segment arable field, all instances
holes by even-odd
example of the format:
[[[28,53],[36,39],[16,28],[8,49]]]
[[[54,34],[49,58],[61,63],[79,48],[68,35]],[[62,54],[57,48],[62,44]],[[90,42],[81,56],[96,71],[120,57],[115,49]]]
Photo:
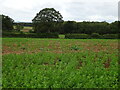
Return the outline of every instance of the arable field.
[[[56,88],[117,88],[118,86],[118,40],[106,39],[49,39],[27,38],[3,38],[2,45],[2,55],[2,80],[3,88]]]
[[[30,32],[28,31],[32,30],[32,27],[29,26],[27,27],[24,26],[22,30],[20,31],[26,32]]]
[[[30,26],[24,26],[22,30],[19,30],[23,32],[28,32],[34,28]],[[17,29],[15,25],[12,27],[15,29]]]

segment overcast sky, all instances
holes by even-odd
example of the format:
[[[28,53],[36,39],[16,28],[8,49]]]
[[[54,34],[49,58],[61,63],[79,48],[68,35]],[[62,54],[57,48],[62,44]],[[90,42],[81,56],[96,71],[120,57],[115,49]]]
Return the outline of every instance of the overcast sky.
[[[63,20],[68,21],[66,20],[83,21],[102,21],[113,22],[117,20],[118,20],[118,1],[120,0],[0,0],[0,14],[8,15],[9,16],[17,22],[19,21],[22,22],[31,22],[31,20],[36,16],[36,12],[37,13],[44,8],[54,8],[62,14],[63,18]]]

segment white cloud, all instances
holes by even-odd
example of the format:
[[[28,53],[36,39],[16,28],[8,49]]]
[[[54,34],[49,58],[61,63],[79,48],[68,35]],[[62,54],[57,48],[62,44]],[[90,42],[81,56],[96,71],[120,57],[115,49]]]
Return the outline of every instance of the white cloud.
[[[117,20],[118,12],[118,0],[0,0],[0,13],[3,14],[7,15],[14,19],[16,21],[31,21],[34,17],[41,9],[49,7],[50,8],[54,8],[62,14],[64,20],[73,20],[80,21],[84,20],[89,21],[89,20],[98,21],[107,21],[112,22],[116,20]]]

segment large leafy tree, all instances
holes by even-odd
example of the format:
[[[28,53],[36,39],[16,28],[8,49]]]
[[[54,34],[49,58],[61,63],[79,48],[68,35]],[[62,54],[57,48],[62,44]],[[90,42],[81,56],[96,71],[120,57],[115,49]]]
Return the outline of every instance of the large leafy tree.
[[[8,16],[2,15],[1,14],[2,18],[2,30],[4,31],[5,30],[9,31],[13,30],[13,24],[14,20]]]
[[[42,10],[38,13],[37,14],[32,21],[33,23],[33,25],[35,32],[39,33],[43,33],[56,32],[60,32],[55,30],[61,29],[60,28],[60,25],[63,20],[61,19],[63,18],[61,14],[60,15],[59,11],[57,11],[53,8],[46,8]]]

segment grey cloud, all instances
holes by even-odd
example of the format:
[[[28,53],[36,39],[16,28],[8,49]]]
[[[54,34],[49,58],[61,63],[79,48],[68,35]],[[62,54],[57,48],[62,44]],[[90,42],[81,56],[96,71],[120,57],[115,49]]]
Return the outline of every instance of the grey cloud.
[[[115,21],[115,19],[113,20],[113,18],[110,18],[106,19],[106,17],[112,17],[117,18],[117,13],[118,15],[117,10],[117,3],[105,2],[99,2],[101,3],[93,2],[92,3],[86,2],[73,2],[69,4],[66,10],[68,12],[69,16],[72,16],[69,18],[73,19],[74,18],[76,20],[80,20],[78,21],[83,20],[89,20],[90,15],[91,17],[94,16],[92,17],[97,16],[95,15],[102,17],[98,20],[102,21]]]
[[[80,1],[78,2],[73,1],[71,2],[63,2],[59,3],[49,2],[43,3],[45,4],[40,3],[36,4],[33,8],[27,9],[29,8],[26,8],[19,10],[15,8],[8,8],[4,6],[1,5],[2,12],[1,10],[0,13],[7,15],[11,17],[16,21],[28,21],[30,22],[39,11],[44,8],[54,8],[58,11],[60,11],[60,12],[64,18],[64,20],[68,20],[81,21],[86,21],[98,19],[96,20],[101,21],[105,21],[112,22],[116,20],[117,20],[118,12],[118,3],[116,2],[83,2],[85,1],[81,2]]]

